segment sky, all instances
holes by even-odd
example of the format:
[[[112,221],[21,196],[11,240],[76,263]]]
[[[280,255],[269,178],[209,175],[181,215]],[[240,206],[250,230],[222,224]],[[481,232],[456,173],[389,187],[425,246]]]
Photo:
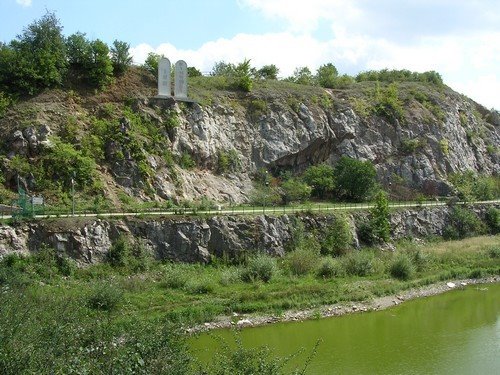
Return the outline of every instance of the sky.
[[[298,67],[307,66],[314,72],[319,66],[331,62],[337,67],[340,73],[354,75],[361,71],[373,69],[407,69],[420,72],[430,70],[438,71],[448,85],[489,108],[500,109],[500,0],[119,0],[0,0],[0,41],[8,42],[22,32],[23,28],[50,10],[60,19],[65,36],[81,30],[91,39],[100,39],[110,44],[116,39],[130,43],[134,63],[141,64],[149,52],[163,54],[173,62],[182,59],[203,72],[209,72],[216,61],[239,63],[247,57],[256,68],[274,63],[280,70],[280,77],[288,77]]]

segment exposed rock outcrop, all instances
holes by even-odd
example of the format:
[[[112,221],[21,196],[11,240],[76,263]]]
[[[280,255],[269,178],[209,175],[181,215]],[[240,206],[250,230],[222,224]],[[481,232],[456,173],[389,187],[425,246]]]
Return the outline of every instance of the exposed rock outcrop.
[[[246,216],[215,216],[207,218],[173,218],[114,220],[91,220],[81,221],[68,228],[68,221],[42,221],[13,227],[6,225],[0,226],[0,257],[10,253],[26,254],[37,251],[45,244],[74,259],[82,265],[100,262],[104,259],[110,247],[121,236],[128,236],[132,242],[142,242],[157,259],[166,259],[189,262],[209,262],[212,256],[234,259],[255,252],[262,252],[281,257],[299,224],[309,233],[315,232],[321,240],[335,218],[334,215],[318,215],[287,215],[277,216],[259,215],[254,217]],[[449,219],[449,207],[439,207],[392,211],[391,216],[392,238],[422,238],[441,235]],[[366,219],[367,213],[357,212],[347,216],[354,236],[353,244],[356,248],[359,244],[356,234],[357,226]],[[476,213],[480,216],[484,215],[487,207],[476,207]]]

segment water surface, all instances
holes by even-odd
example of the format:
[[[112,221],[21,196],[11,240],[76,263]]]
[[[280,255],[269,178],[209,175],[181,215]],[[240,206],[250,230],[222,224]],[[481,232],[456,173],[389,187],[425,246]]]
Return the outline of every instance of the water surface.
[[[500,374],[500,283],[478,286],[470,286],[463,290],[456,290],[440,295],[410,301],[398,306],[382,311],[300,322],[274,324],[260,327],[243,329],[239,335],[245,347],[256,347],[267,345],[275,355],[286,356],[302,351],[290,365],[303,363],[319,339],[320,344],[308,368],[307,374],[473,374],[477,375]],[[220,348],[219,338],[233,344],[235,335],[231,330],[219,330],[190,339],[193,354],[203,362],[209,361],[214,351]]]

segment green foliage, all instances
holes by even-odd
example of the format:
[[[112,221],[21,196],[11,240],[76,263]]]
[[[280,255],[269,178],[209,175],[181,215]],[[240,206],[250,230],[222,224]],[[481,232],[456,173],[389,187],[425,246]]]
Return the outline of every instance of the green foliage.
[[[321,87],[330,88],[336,88],[336,81],[338,76],[338,72],[336,68],[331,62],[327,64],[323,65],[318,68],[316,76],[316,80]]]
[[[13,102],[12,98],[7,94],[1,91],[0,92],[0,119],[4,116],[9,106],[11,106]]]
[[[252,69],[249,58],[245,60],[237,65],[232,64],[221,61],[216,63],[215,64],[210,74],[212,76],[224,77],[228,83],[229,88],[246,92],[250,92],[252,88],[253,84],[252,79]]]
[[[403,105],[402,101],[399,99],[398,88],[397,84],[391,83],[385,89],[381,89],[378,85],[375,95],[375,102],[374,109],[376,114],[384,117],[390,121],[394,122],[397,121],[404,121],[405,117]]]
[[[129,67],[132,63],[132,57],[129,52],[130,44],[122,41],[115,40],[111,49],[111,61],[113,66],[113,70],[115,74],[119,75],[124,73]]]
[[[70,35],[66,40],[66,45],[68,57],[68,61],[70,65],[74,68],[79,69],[84,69],[89,63],[91,58],[92,50],[90,43],[87,39],[84,33],[77,32],[77,33]]]
[[[192,78],[194,77],[198,77],[202,76],[202,73],[197,68],[193,67],[188,67],[187,70],[188,77]]]
[[[494,246],[492,246],[487,249],[488,256],[493,259],[500,259],[500,246],[498,245]]]
[[[42,162],[46,182],[55,181],[69,188],[71,185],[71,180],[73,177],[77,185],[82,187],[91,186],[95,178],[96,165],[93,159],[83,155],[81,151],[76,150],[71,144],[65,143],[55,138],[53,138],[53,145],[42,158]]]
[[[123,291],[118,288],[114,285],[108,283],[104,283],[97,284],[89,294],[87,298],[87,303],[88,307],[96,310],[113,311],[117,309],[123,298]]]
[[[375,205],[371,211],[370,223],[375,239],[379,241],[383,241],[387,242],[390,238],[390,229],[391,231],[389,216],[389,204],[387,194],[383,191],[379,191],[375,196]]]
[[[128,241],[126,237],[121,236],[115,241],[108,251],[107,256],[107,260],[112,266],[117,267],[123,267],[127,265],[131,252],[130,247]]]
[[[439,142],[439,144],[441,151],[444,154],[442,155],[448,156],[449,154],[449,143],[447,139],[441,139]]]
[[[20,35],[8,45],[3,45],[0,50],[0,88],[7,89],[16,92],[33,94],[47,87],[53,87],[61,85],[67,69],[66,49],[61,25],[54,13],[47,12],[40,20],[35,21],[26,27]]]
[[[342,259],[342,263],[346,273],[349,275],[360,276],[367,276],[373,272],[373,266],[374,256],[372,252],[366,251],[351,251]]]
[[[314,82],[314,77],[309,68],[307,67],[299,67],[294,70],[294,72],[293,76],[288,78],[289,81],[299,84],[304,85],[314,85],[315,81]]]
[[[390,240],[390,232],[391,230],[389,216],[389,205],[387,195],[384,191],[379,191],[374,197],[375,206],[371,209],[369,221],[360,223],[358,230],[358,234],[361,241],[367,244],[373,244],[382,242],[386,242]]]
[[[156,77],[158,76],[158,68],[159,60],[163,56],[152,52],[148,53],[148,54],[142,67],[148,71]]]
[[[455,206],[449,214],[448,223],[443,232],[443,236],[445,239],[454,240],[461,239],[472,236],[481,234],[485,232],[485,226],[473,211],[463,207]]]
[[[232,149],[228,151],[219,151],[217,161],[217,169],[218,173],[226,173],[230,172],[233,173],[239,171],[241,168],[241,162],[238,153],[235,149]]]
[[[321,249],[322,253],[327,254],[334,256],[340,256],[346,254],[351,248],[353,238],[348,220],[344,215],[334,215],[334,220],[332,224],[328,227],[324,241],[321,242]]]
[[[91,57],[86,68],[90,82],[95,86],[102,89],[112,81],[113,73],[113,64],[109,55],[110,53],[108,46],[103,42],[98,39],[90,42],[91,52]]]
[[[320,264],[317,271],[317,276],[321,278],[326,279],[342,276],[344,271],[341,264],[340,264],[339,260],[328,257],[323,259]]]
[[[328,193],[332,192],[334,185],[334,171],[332,167],[326,164],[321,164],[319,165],[311,166],[304,171],[303,179],[308,185],[312,187],[312,194],[320,198],[324,198]]]
[[[251,258],[250,258],[246,267],[242,272],[241,277],[243,281],[248,282],[254,282],[260,280],[264,282],[269,282],[276,273],[277,271],[277,267],[276,260],[270,256],[265,254],[260,254],[256,256]]]
[[[285,205],[291,202],[300,202],[306,200],[310,197],[312,189],[309,185],[295,178],[290,178],[285,181],[281,184],[282,198]]]
[[[397,279],[404,280],[408,280],[412,278],[415,271],[415,268],[410,259],[408,255],[404,253],[400,253],[392,262],[390,265],[389,272],[391,276]]]
[[[192,157],[189,153],[185,151],[185,152],[182,153],[179,160],[179,165],[184,169],[191,169],[195,167],[197,165],[196,164]]]
[[[465,171],[467,172],[452,174],[448,176],[449,180],[454,186],[456,188],[458,197],[464,201],[483,200],[489,200],[498,199],[500,196],[500,176],[486,176],[478,175],[472,171]]]
[[[401,145],[401,152],[406,155],[412,155],[416,153],[416,151],[421,149],[425,147],[426,143],[425,139],[418,138],[415,138],[411,139],[406,139],[402,140]]]
[[[266,65],[261,68],[256,72],[256,76],[261,79],[269,79],[276,80],[278,79],[279,69],[276,65],[272,64],[270,65]]]
[[[250,201],[252,205],[264,206],[268,206],[275,205],[281,202],[282,199],[279,192],[276,188],[272,186],[262,185],[258,184],[252,191],[250,195]]]
[[[316,270],[320,261],[319,246],[316,240],[311,237],[305,239],[303,244],[294,250],[286,254],[284,260],[284,264],[291,274],[299,276],[308,274]],[[307,244],[311,244],[312,246],[307,246]]]
[[[486,212],[485,217],[485,221],[489,229],[492,234],[499,234],[500,232],[500,209],[494,207],[490,207]]]
[[[283,370],[288,361],[278,357],[272,357],[269,347],[251,348],[245,348],[240,339],[236,336],[236,349],[225,344],[222,351],[216,354],[212,364],[198,373],[202,374],[225,375],[249,375],[253,374],[266,375],[281,375],[291,373]],[[292,372],[297,374],[300,372]]]
[[[368,71],[359,73],[356,77],[356,82],[370,81],[391,82],[418,82],[427,83],[440,86],[444,85],[440,74],[434,71],[430,71],[422,73],[407,71],[409,70],[392,70],[384,69],[379,71]]]
[[[372,193],[376,186],[376,169],[370,161],[362,161],[343,156],[337,163],[334,169],[335,183],[335,190],[340,198],[352,201],[362,201],[367,199]]]
[[[268,110],[267,102],[265,100],[259,99],[252,99],[249,104],[248,109],[249,113],[253,116],[251,117],[257,118],[261,116],[266,114]]]

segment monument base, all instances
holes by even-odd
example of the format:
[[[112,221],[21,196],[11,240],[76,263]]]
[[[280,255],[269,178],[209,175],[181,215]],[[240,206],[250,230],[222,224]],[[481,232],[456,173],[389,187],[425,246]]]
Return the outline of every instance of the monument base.
[[[152,99],[159,100],[168,100],[173,102],[172,104],[176,102],[194,103],[198,103],[198,102],[192,99],[185,97],[180,97],[161,95],[157,95],[152,98]]]

